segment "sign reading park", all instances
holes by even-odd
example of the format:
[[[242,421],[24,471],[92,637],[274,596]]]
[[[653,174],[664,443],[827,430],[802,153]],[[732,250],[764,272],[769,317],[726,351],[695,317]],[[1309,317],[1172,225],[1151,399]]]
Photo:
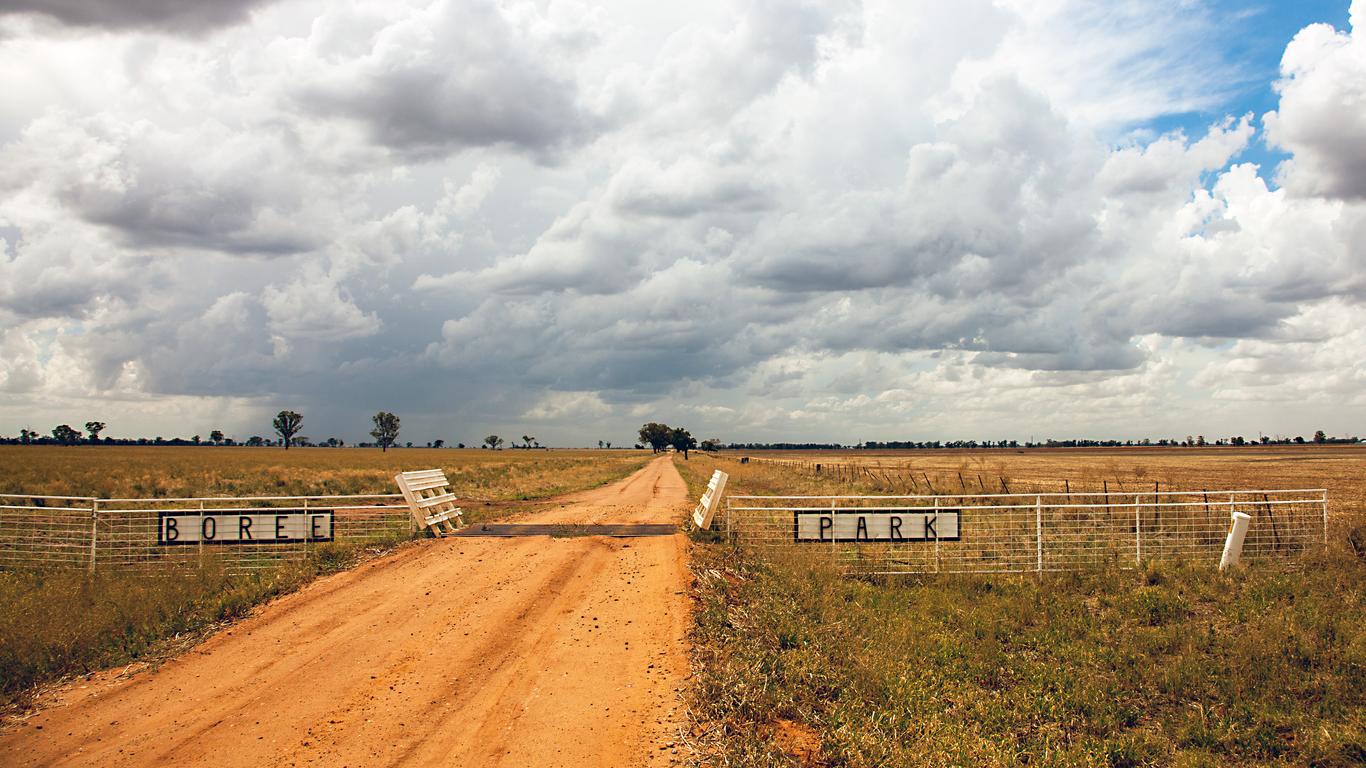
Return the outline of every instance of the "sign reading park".
[[[185,510],[165,511],[159,512],[158,543],[164,545],[211,544],[226,545],[249,544],[276,544],[333,541],[333,511],[325,509],[279,509],[227,510]]]
[[[794,511],[794,541],[799,542],[886,543],[929,541],[954,541],[960,539],[960,511],[956,509],[938,509],[927,511],[904,509],[893,510],[865,508],[861,509],[822,511]]]

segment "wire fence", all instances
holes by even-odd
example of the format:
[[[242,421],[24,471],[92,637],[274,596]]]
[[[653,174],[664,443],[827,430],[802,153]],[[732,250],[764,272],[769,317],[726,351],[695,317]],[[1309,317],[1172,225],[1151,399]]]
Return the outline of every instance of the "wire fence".
[[[331,541],[355,544],[392,541],[407,537],[414,531],[408,508],[399,494],[166,498],[134,498],[121,499],[0,494],[0,569],[65,569],[154,571],[170,567],[200,567],[213,562],[234,573],[272,568],[306,559],[310,551]]]
[[[1167,491],[1142,493],[1099,492],[884,496],[728,496],[722,523],[728,536],[741,545],[762,548],[825,548],[847,574],[988,573],[1064,571],[1109,564],[1134,568],[1146,561],[1180,559],[1218,563],[1233,512],[1242,512],[1253,517],[1242,551],[1245,559],[1289,558],[1327,544],[1328,496],[1325,489],[1275,490]]]

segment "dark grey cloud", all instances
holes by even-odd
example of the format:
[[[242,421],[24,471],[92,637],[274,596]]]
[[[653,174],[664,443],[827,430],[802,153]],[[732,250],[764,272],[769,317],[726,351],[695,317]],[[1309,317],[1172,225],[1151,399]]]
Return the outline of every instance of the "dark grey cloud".
[[[76,218],[111,229],[122,246],[137,248],[180,248],[273,256],[297,253],[319,245],[319,217],[332,190],[312,187],[310,170],[298,162],[288,143],[267,130],[246,134],[230,134],[222,124],[210,123],[169,132],[141,121],[126,122],[107,115],[75,120],[56,114],[33,122],[19,140],[0,149],[0,157],[10,162],[0,172],[0,183],[14,190],[44,191]],[[74,156],[83,162],[65,162]]]
[[[587,106],[572,72],[572,61],[582,40],[551,37],[508,16],[501,7],[485,0],[444,0],[414,15],[372,33],[371,44],[365,54],[297,85],[295,95],[302,108],[319,115],[348,118],[362,124],[375,142],[414,157],[436,157],[471,147],[507,146],[548,160],[564,148],[587,141],[606,127],[606,118]]]
[[[104,29],[118,31],[138,29],[163,31],[184,34],[198,34],[248,21],[252,10],[276,0],[0,0],[0,14],[32,14],[50,17],[67,26]]]

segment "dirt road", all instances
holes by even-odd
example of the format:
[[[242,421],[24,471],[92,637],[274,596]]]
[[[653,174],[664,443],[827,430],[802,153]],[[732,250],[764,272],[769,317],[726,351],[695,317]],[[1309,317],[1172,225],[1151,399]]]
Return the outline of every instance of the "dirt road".
[[[687,613],[683,537],[677,534],[636,538],[570,537],[458,538],[426,543],[314,583],[267,606],[158,670],[121,679],[112,671],[67,688],[54,705],[0,736],[0,764],[7,766],[249,765],[254,766],[585,766],[668,765],[673,759],[671,740],[686,663],[683,642]],[[668,523],[680,520],[687,505],[685,485],[668,458],[661,458],[620,483],[567,497],[560,506],[511,520],[528,523]]]

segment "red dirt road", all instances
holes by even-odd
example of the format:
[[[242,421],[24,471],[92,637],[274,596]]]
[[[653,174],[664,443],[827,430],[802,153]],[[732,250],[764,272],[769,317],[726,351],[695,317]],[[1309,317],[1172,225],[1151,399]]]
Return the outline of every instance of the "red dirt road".
[[[7,766],[244,766],[610,766],[670,764],[678,698],[688,666],[683,642],[687,618],[685,538],[678,534],[627,539],[592,537],[459,538],[428,542],[317,582],[269,605],[158,669],[121,680],[112,671],[72,685],[47,709],[0,734],[0,764]],[[668,458],[660,458],[621,483],[567,497],[561,506],[513,520],[528,523],[671,523],[680,520],[687,503],[685,485]]]

